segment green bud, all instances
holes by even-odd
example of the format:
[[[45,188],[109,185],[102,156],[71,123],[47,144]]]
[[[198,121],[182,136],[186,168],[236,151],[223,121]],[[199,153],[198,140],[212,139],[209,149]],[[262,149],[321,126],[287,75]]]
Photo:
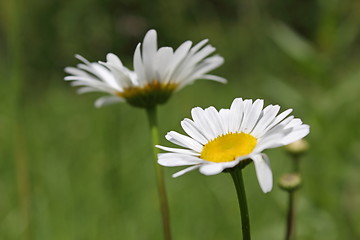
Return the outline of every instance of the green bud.
[[[301,185],[301,177],[299,174],[295,173],[289,173],[281,176],[278,182],[279,187],[285,191],[291,192],[297,190]]]
[[[308,151],[309,147],[309,143],[304,139],[301,139],[297,141],[285,146],[285,150],[290,154],[295,155],[300,155]]]

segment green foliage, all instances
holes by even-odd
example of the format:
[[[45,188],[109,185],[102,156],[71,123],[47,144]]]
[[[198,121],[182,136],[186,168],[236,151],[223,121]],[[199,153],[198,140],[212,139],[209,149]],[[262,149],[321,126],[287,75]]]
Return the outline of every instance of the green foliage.
[[[175,94],[167,104],[159,108],[161,137],[169,130],[180,130],[180,120],[189,116],[191,107],[213,105],[219,108],[228,107],[235,97],[252,98],[264,98],[267,104],[279,104],[284,108],[295,108],[294,114],[312,126],[308,139],[311,148],[301,163],[303,186],[299,192],[297,230],[299,239],[360,239],[360,209],[359,147],[360,97],[360,59],[359,55],[360,5],[356,0],[257,1],[213,0],[209,1],[171,0],[146,1],[112,0],[44,1],[2,0],[0,12],[0,240],[24,239],[51,240],[94,239],[161,239],[160,222],[148,128],[144,111],[122,104],[95,109],[92,103],[99,94],[76,95],[74,89],[62,80],[65,75],[63,67],[77,64],[73,56],[77,52],[92,61],[104,60],[107,52],[114,52],[130,67],[134,48],[150,27],[158,30],[159,44],[176,47],[188,38],[197,42],[207,37],[225,59],[225,63],[216,73],[229,79],[227,86],[203,80]],[[173,180],[170,175],[178,169],[165,169],[172,217],[174,239],[238,239],[240,235],[239,218],[235,192],[230,177],[225,174],[207,177],[194,172]],[[249,165],[244,171],[244,175],[254,239],[280,239],[284,236],[285,194],[275,186],[271,193],[264,195],[257,183],[253,166]],[[268,151],[276,178],[289,169],[290,160],[282,149]]]

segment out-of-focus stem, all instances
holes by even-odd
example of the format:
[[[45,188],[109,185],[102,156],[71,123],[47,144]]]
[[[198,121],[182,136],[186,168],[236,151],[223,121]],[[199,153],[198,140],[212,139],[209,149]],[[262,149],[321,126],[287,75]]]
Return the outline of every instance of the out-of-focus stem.
[[[23,86],[23,82],[24,75],[23,71],[24,67],[23,60],[24,51],[23,44],[24,37],[23,36],[23,23],[25,3],[23,0],[13,0],[9,1],[0,1],[0,14],[2,14],[5,21],[4,28],[6,32],[6,40],[8,52],[8,60],[7,58],[9,76],[3,79],[8,80],[7,85],[7,89],[12,93],[8,95],[9,107],[10,110],[9,115],[12,120],[13,145],[15,172],[17,185],[19,206],[21,214],[21,229],[24,231],[21,233],[22,239],[28,240],[31,239],[31,213],[30,209],[31,204],[29,175],[27,151],[26,146],[26,141],[24,136],[23,119],[21,115],[23,111],[21,103]]]
[[[157,114],[156,107],[146,109],[152,138],[152,143],[153,155],[156,173],[156,180],[158,192],[160,203],[162,218],[164,237],[165,240],[172,240],[171,234],[170,221],[170,217],[167,197],[164,179],[163,174],[163,168],[157,163],[157,159],[158,149],[154,147],[159,143],[158,129],[157,122]]]
[[[287,191],[288,193],[288,209],[287,216],[286,231],[285,240],[293,240],[297,237],[295,237],[296,233],[295,228],[296,223],[295,208],[295,196],[296,192],[298,189],[298,187],[295,188]],[[297,154],[292,154],[292,158],[293,168],[294,173],[299,175],[300,177],[300,156]]]
[[[18,191],[19,201],[24,229],[24,239],[28,240],[31,239],[31,224],[30,207],[31,203],[30,198],[30,191],[28,163],[28,159],[26,154],[26,150],[24,141],[24,137],[22,134],[22,130],[20,126],[15,126],[16,130],[15,134],[15,142],[14,144],[16,176],[17,184]]]
[[[293,170],[295,173],[299,173],[300,171],[300,156],[298,155],[292,155],[293,169]]]
[[[288,194],[288,207],[287,220],[286,233],[285,240],[294,240],[295,238],[295,191],[290,191]]]

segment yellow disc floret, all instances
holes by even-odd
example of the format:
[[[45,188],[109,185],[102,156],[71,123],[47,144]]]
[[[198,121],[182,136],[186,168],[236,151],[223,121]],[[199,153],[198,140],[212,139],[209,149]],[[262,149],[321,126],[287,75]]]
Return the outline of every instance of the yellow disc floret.
[[[241,132],[242,133],[229,133],[225,135],[222,135],[210,141],[206,144],[204,146],[200,156],[202,159],[213,162],[229,162],[234,160],[238,157],[246,155],[252,152],[256,145],[257,139],[249,134]]]
[[[126,88],[122,91],[115,94],[123,98],[130,104],[134,106],[139,107],[146,108],[156,106],[156,105],[165,103],[178,86],[178,84],[174,83],[161,83],[155,80],[143,86],[133,86]]]

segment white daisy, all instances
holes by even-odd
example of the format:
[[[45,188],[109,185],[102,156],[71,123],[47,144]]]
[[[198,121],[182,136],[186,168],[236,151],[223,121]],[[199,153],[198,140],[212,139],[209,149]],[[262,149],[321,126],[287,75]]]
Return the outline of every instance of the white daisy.
[[[192,170],[198,169],[203,175],[212,175],[220,173],[225,169],[232,168],[240,164],[246,165],[251,159],[254,163],[258,180],[264,193],[271,191],[273,182],[272,177],[272,173],[268,157],[262,152],[266,149],[273,148],[289,144],[298,140],[306,136],[309,132],[309,126],[305,124],[299,119],[292,116],[287,116],[292,112],[292,108],[287,110],[278,115],[280,108],[278,105],[270,105],[263,109],[264,100],[245,100],[238,98],[233,101],[230,109],[222,109],[218,111],[213,107],[204,109],[197,107],[193,108],[191,112],[193,120],[185,118],[180,124],[189,137],[173,131],[168,132],[166,136],[167,140],[186,149],[173,148],[161,146],[156,147],[169,152],[158,154],[158,163],[163,166],[191,166],[174,174],[173,178],[182,175]]]
[[[192,47],[192,41],[187,41],[180,45],[175,51],[170,47],[162,47],[158,49],[157,44],[157,34],[155,30],[151,30],[146,33],[142,46],[140,42],[136,48],[133,60],[134,72],[125,67],[117,56],[111,53],[107,54],[107,62],[102,62],[96,63],[87,61],[86,59],[78,55],[77,56],[83,63],[77,65],[77,67],[68,67],[64,70],[71,75],[64,78],[65,80],[72,81],[72,86],[80,86],[79,93],[93,92],[96,91],[109,93],[111,96],[102,97],[97,100],[95,104],[98,107],[108,104],[121,101],[126,101],[134,106],[147,108],[160,104],[165,103],[174,91],[182,88],[198,79],[204,79],[213,80],[225,83],[225,79],[221,77],[207,74],[209,72],[223,64],[224,60],[221,56],[216,55],[208,57],[216,50],[211,45],[207,44],[208,40],[204,40]]]

